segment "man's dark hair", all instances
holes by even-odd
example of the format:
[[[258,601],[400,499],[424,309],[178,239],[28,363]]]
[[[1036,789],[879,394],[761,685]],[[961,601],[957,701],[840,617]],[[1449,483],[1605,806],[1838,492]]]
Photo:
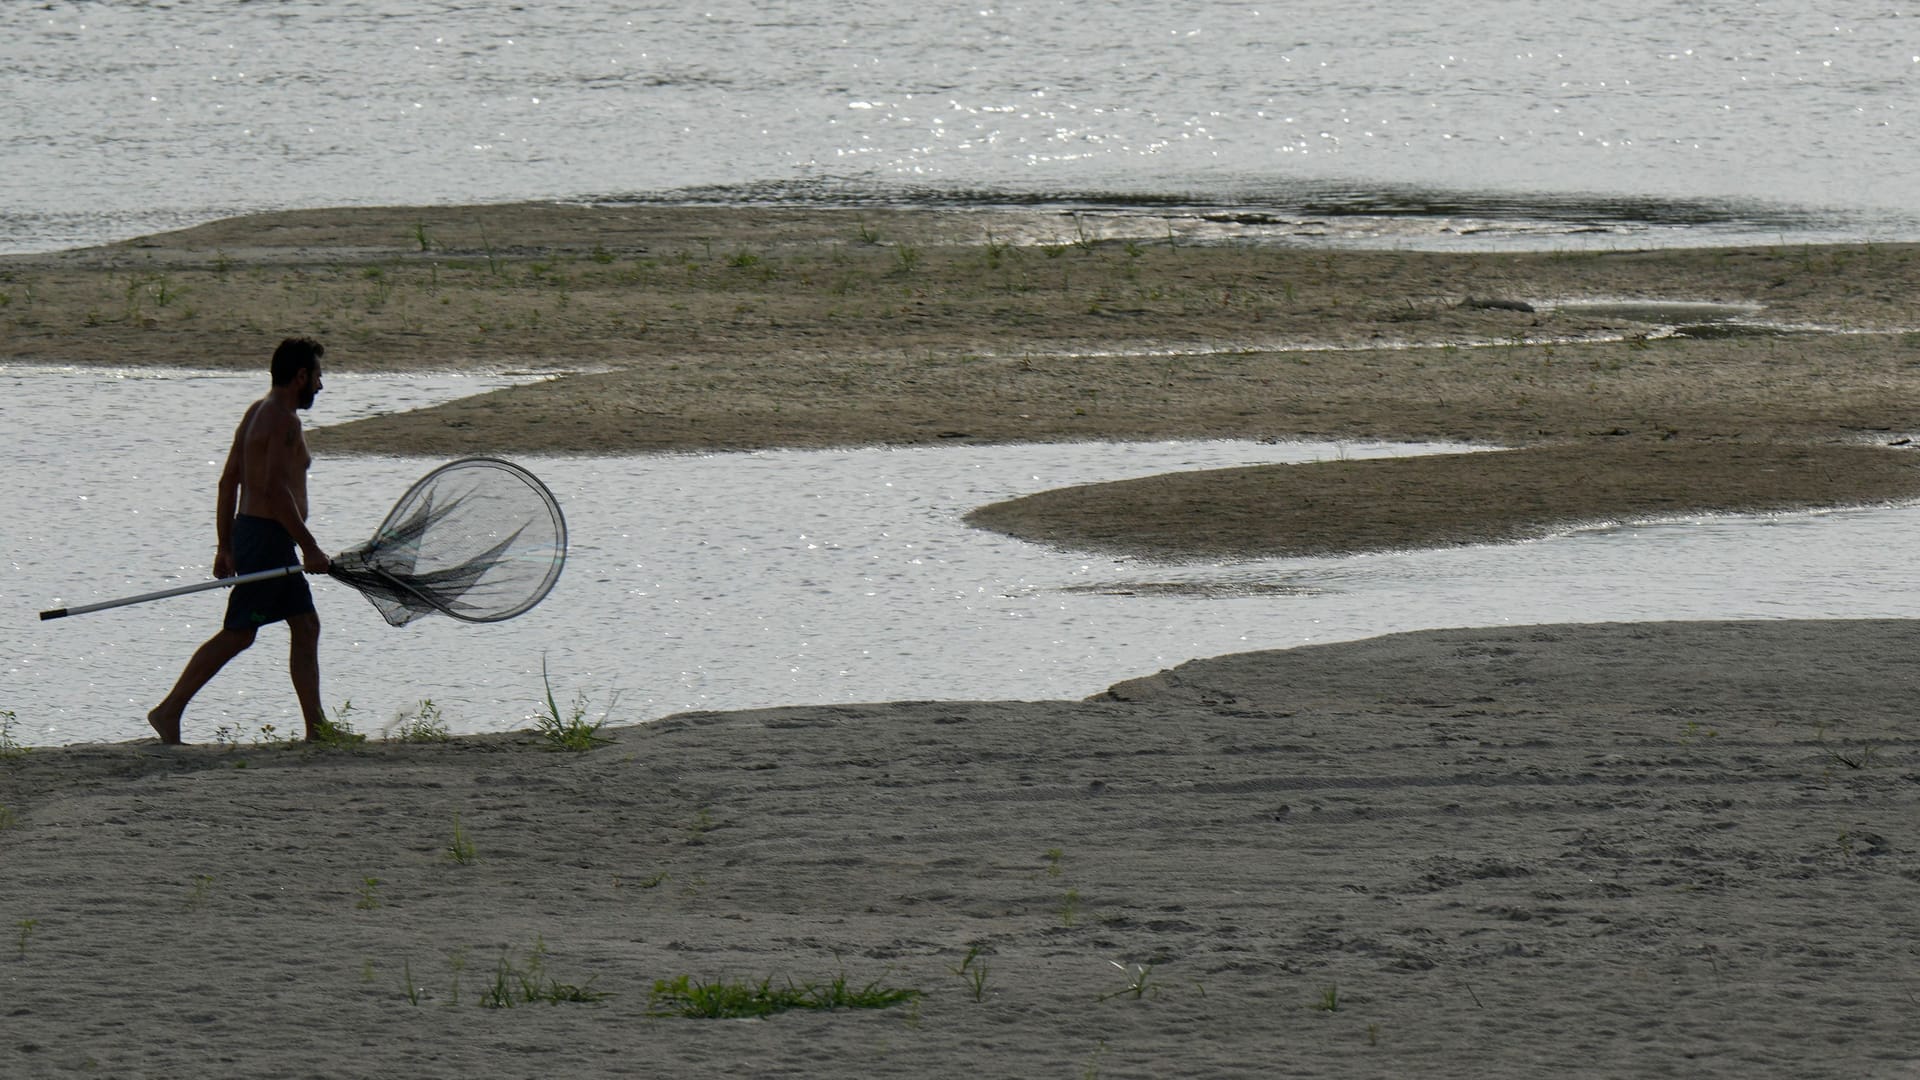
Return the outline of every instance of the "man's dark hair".
[[[300,371],[317,367],[325,351],[324,346],[310,337],[285,338],[274,352],[271,363],[271,379],[273,387],[289,385]]]

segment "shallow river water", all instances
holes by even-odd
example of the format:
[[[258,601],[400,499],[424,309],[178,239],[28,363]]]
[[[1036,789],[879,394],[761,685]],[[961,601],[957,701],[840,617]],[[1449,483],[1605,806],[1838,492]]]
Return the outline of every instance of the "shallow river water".
[[[479,626],[432,618],[395,630],[346,587],[321,580],[323,698],[371,732],[430,698],[459,733],[525,728],[542,694],[542,660],[563,706],[580,692],[622,724],[692,709],[912,699],[1076,698],[1192,658],[1434,627],[1650,619],[1905,617],[1920,607],[1920,590],[1902,552],[1920,513],[1911,507],[1598,527],[1531,543],[1344,557],[1166,565],[1054,551],[965,527],[961,516],[981,504],[1059,486],[1193,468],[1429,451],[1443,447],[1178,442],[521,459],[557,493],[573,538],[567,570],[543,605],[513,622]],[[256,377],[181,372],[111,373],[0,367],[0,456],[15,465],[0,498],[0,709],[15,713],[14,739],[44,745],[145,738],[144,711],[163,695],[193,647],[217,628],[225,598],[217,591],[41,623],[37,612],[202,580],[211,561],[213,489],[232,420],[263,388]],[[189,741],[298,729],[280,630],[269,630],[200,696],[186,718]],[[314,467],[315,532],[331,550],[364,541],[405,488],[438,461],[323,457]],[[423,405],[515,380],[468,376],[360,377],[331,375],[314,422]]]
[[[1585,245],[1920,238],[1910,179],[1920,170],[1920,38],[1912,9],[1863,3],[1450,0],[1379,4],[1026,0],[999,4],[822,0],[502,4],[372,0],[146,3],[59,0],[0,4],[0,251],[43,250],[127,237],[248,211],[297,207],[538,199],[708,201],[1169,203],[1269,213],[1319,244],[1331,236],[1387,245]]]

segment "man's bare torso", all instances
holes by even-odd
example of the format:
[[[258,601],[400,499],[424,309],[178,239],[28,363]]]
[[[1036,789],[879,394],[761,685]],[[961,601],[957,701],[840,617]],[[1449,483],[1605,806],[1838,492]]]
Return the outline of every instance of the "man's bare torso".
[[[270,398],[264,398],[250,407],[240,426],[235,447],[241,458],[241,484],[238,513],[271,518],[276,516],[274,491],[280,490],[288,493],[301,520],[306,520],[309,511],[306,480],[311,460],[297,415]]]

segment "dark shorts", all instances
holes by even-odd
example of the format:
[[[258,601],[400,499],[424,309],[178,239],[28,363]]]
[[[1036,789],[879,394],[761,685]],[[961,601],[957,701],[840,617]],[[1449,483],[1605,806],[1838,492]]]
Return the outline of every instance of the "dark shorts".
[[[240,585],[231,589],[224,625],[229,630],[246,630],[316,611],[310,590],[302,573]],[[242,514],[234,518],[231,540],[235,574],[242,574],[301,564],[296,543],[281,525],[272,519]]]

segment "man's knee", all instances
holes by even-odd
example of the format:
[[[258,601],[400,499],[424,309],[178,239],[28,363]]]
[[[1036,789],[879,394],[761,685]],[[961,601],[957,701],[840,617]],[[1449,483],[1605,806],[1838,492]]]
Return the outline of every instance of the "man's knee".
[[[250,647],[256,639],[257,631],[252,628],[240,629],[225,627],[215,639],[221,641],[226,649],[232,653],[236,654]]]
[[[296,644],[304,644],[317,643],[320,633],[320,624],[317,614],[308,613],[291,617],[287,620],[291,636]]]

